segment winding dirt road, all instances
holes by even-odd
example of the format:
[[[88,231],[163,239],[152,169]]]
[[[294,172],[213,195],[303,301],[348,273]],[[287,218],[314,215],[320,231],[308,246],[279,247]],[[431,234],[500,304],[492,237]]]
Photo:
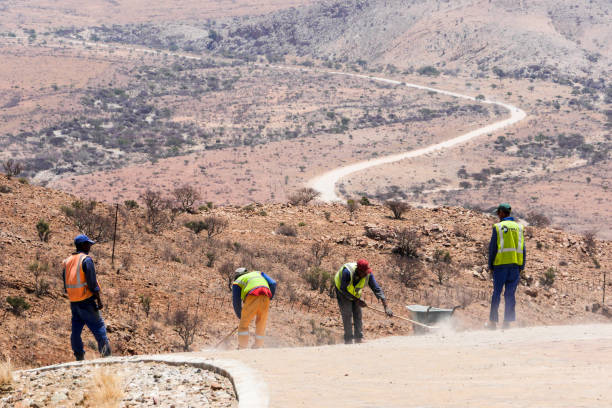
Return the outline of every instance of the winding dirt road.
[[[422,148],[387,156],[360,162],[337,168],[322,174],[310,180],[307,184],[321,193],[320,199],[325,202],[340,201],[341,199],[336,193],[336,184],[342,179],[356,172],[365,170],[369,168],[420,156],[446,148],[449,148],[468,141],[476,137],[493,132],[521,121],[527,116],[524,111],[512,105],[485,99],[480,103],[496,105],[507,109],[510,113],[510,117],[445,141]],[[397,85],[403,85],[412,88],[434,92],[454,97],[477,101],[475,97],[454,92],[378,77],[357,74],[338,72],[327,72],[331,74],[355,77]]]

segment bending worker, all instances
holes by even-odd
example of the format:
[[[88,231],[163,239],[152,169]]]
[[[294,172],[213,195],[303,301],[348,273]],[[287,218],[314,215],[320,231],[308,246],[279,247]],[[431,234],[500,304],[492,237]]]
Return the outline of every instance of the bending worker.
[[[98,350],[103,358],[112,355],[104,321],[101,316],[100,311],[103,307],[100,295],[100,288],[97,281],[93,260],[88,256],[91,246],[96,242],[81,234],[73,240],[77,251],[63,261],[63,274],[64,288],[70,301],[72,316],[71,346],[77,361],[83,360],[85,353],[81,336],[85,324],[93,334],[98,344]]]
[[[238,329],[238,346],[240,350],[248,347],[249,339],[249,326],[251,321],[256,317],[256,331],[254,348],[259,348],[263,346],[267,319],[270,300],[274,297],[276,286],[276,282],[264,273],[257,271],[248,272],[246,268],[238,268],[235,272],[232,290],[233,294],[233,306],[236,314],[240,321]]]
[[[368,260],[361,259],[354,263],[347,263],[342,266],[335,276],[336,295],[343,323],[345,344],[351,344],[354,338],[356,343],[361,343],[363,340],[362,308],[367,306],[366,302],[361,299],[363,289],[367,284],[378,299],[382,301],[386,314],[390,317],[394,315],[388,306],[383,292],[376,281],[369,266]],[[354,334],[353,331],[353,321],[354,323]]]
[[[489,321],[486,327],[492,329],[496,328],[498,321],[498,311],[502,289],[505,287],[504,296],[505,304],[503,328],[508,328],[511,322],[515,321],[515,293],[520,280],[520,272],[524,269],[526,256],[523,226],[519,224],[510,216],[511,206],[506,203],[502,203],[497,208],[496,212],[500,222],[493,226],[492,235],[489,246],[488,266],[493,273],[493,290]]]

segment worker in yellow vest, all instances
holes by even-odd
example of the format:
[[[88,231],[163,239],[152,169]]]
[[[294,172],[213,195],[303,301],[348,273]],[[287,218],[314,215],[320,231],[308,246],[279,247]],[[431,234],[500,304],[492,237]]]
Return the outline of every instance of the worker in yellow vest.
[[[501,222],[494,224],[489,247],[488,265],[493,275],[493,292],[491,302],[489,321],[485,326],[490,329],[496,329],[498,321],[498,311],[502,289],[505,287],[504,296],[505,304],[503,328],[510,328],[510,323],[516,321],[515,310],[515,293],[520,281],[520,273],[525,268],[526,253],[523,226],[517,223],[511,215],[511,205],[502,202],[497,208],[496,212]]]
[[[363,289],[367,284],[374,293],[377,298],[382,301],[386,314],[391,317],[393,314],[392,310],[389,308],[382,290],[377,283],[373,275],[368,261],[364,259],[360,259],[355,263],[353,262],[344,264],[336,274],[334,279],[336,290],[336,295],[343,323],[345,344],[351,344],[353,340],[357,343],[361,343],[363,339],[362,307],[367,307],[366,302],[361,299]]]
[[[249,326],[254,317],[256,321],[255,341],[254,348],[258,348],[263,347],[265,335],[265,331],[270,301],[274,296],[276,289],[276,282],[263,272],[255,271],[248,272],[246,268],[237,268],[234,275],[234,281],[232,286],[233,300],[233,306],[236,314],[240,321],[238,329],[238,337],[239,349],[243,349],[248,347],[249,339]]]
[[[100,295],[100,288],[97,280],[93,261],[89,255],[90,248],[95,243],[85,235],[81,234],[73,240],[77,251],[63,261],[63,274],[64,288],[70,301],[72,316],[71,344],[76,360],[83,360],[85,353],[81,336],[83,328],[86,324],[93,334],[98,344],[98,350],[103,358],[112,355],[104,321],[101,316],[100,311],[103,307]]]

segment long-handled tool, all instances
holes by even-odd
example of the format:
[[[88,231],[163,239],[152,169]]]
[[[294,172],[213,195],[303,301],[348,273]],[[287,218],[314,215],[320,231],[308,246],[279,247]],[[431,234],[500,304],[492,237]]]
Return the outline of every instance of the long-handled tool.
[[[439,327],[437,326],[431,326],[415,321],[411,319],[407,318],[401,316],[393,315],[393,317],[403,320],[408,321],[416,325],[430,329],[439,329]],[[367,305],[367,308],[383,314],[387,313],[383,311]]]
[[[214,348],[216,349],[221,345],[235,333],[238,328],[238,326],[236,326],[233,330],[220,341],[216,344]]]

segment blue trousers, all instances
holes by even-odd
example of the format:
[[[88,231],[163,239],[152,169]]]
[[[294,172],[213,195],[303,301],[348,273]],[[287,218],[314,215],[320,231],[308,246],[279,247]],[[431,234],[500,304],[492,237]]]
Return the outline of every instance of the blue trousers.
[[[515,321],[515,307],[516,303],[515,298],[515,293],[520,280],[520,273],[519,266],[515,265],[500,265],[494,266],[493,273],[493,292],[491,302],[490,317],[490,321],[498,322],[498,310],[500,302],[501,293],[505,286],[504,296],[505,302],[504,321],[509,322]]]
[[[98,350],[102,356],[110,355],[110,345],[107,336],[105,324],[93,298],[90,298],[80,302],[71,302],[72,320],[71,345],[74,353],[77,358],[82,357],[85,353],[81,335],[84,326],[86,325],[94,335],[98,345]]]

